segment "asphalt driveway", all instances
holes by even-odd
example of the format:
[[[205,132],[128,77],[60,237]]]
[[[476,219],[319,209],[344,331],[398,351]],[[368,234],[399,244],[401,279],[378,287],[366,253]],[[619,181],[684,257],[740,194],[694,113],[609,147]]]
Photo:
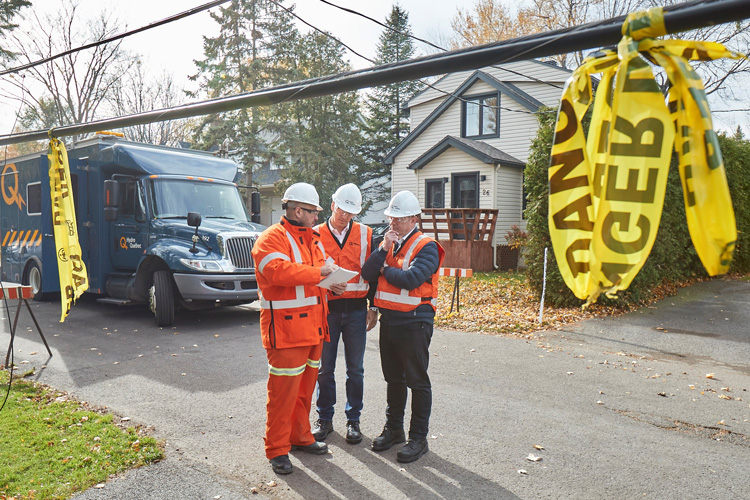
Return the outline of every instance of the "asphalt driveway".
[[[365,407],[362,418],[363,444],[349,446],[341,435],[345,422],[341,402],[334,420],[335,433],[327,439],[333,453],[323,456],[292,455],[295,473],[282,478],[273,474],[262,452],[267,365],[258,330],[259,312],[252,306],[178,315],[175,328],[157,328],[146,310],[103,305],[82,299],[63,325],[59,323],[59,303],[31,304],[55,355],[49,360],[26,311],[22,311],[15,361],[37,369],[36,379],[153,429],[155,436],[166,441],[166,460],[112,479],[101,489],[91,489],[75,498],[100,499],[389,498],[701,498],[750,498],[747,464],[750,460],[750,283],[715,280],[690,287],[648,308],[621,317],[584,321],[560,331],[540,332],[528,339],[436,330],[432,343],[431,374],[434,396],[429,453],[413,464],[397,464],[394,449],[375,454],[368,446],[384,424],[385,387],[379,365],[377,329],[369,334],[365,359]],[[338,359],[339,401],[343,401],[343,359]],[[2,353],[10,340],[6,322],[0,332]]]

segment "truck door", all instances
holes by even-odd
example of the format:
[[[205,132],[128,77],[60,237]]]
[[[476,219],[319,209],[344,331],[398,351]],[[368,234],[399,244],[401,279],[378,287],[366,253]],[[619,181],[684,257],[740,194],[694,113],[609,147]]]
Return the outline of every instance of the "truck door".
[[[148,227],[144,197],[140,184],[133,180],[127,180],[118,182],[120,203],[119,208],[119,214],[116,220],[110,222],[110,256],[113,266],[119,271],[131,271],[135,270],[148,245]]]

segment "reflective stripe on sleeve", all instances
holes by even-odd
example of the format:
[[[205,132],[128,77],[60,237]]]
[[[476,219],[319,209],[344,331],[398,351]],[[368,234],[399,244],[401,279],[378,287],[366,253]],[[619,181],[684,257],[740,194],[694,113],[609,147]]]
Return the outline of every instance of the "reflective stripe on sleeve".
[[[286,261],[290,261],[290,257],[280,252],[273,252],[266,255],[261,261],[258,266],[258,271],[262,274],[266,265],[271,261],[277,259],[281,259]]]
[[[273,366],[269,364],[269,374],[279,376],[288,376],[292,377],[301,375],[306,370],[306,363],[298,367],[288,368],[278,368]],[[309,359],[308,362],[309,365]]]

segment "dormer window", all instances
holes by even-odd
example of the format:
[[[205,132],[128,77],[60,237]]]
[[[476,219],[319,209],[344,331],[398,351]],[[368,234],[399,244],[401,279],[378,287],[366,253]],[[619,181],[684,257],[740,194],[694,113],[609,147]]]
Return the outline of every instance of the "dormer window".
[[[486,138],[499,137],[499,120],[500,116],[499,101],[499,93],[487,95],[470,97],[465,97],[462,103],[462,137],[469,138]]]

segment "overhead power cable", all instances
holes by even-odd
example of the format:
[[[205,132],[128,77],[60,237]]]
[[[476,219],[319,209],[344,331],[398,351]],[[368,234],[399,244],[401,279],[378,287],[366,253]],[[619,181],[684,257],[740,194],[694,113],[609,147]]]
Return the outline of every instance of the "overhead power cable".
[[[31,68],[80,51],[96,47],[131,36],[138,33],[164,25],[201,12],[232,0],[215,0],[210,2],[183,12],[152,23],[142,27],[82,46],[70,49],[43,59],[37,60],[24,65],[0,71],[0,76],[19,72],[23,70]]]
[[[548,56],[556,54],[616,44],[621,38],[621,26],[626,16],[619,16],[603,22],[559,30],[463,49],[408,60],[358,71],[351,71],[232,96],[142,113],[56,128],[49,131],[36,131],[0,136],[0,145],[47,139],[48,135],[59,137],[82,134],[149,123],[223,112],[249,107],[273,105],[278,103],[329,95],[441,74],[479,68],[491,65]],[[750,3],[746,0],[714,0],[698,3],[681,4],[665,8],[664,18],[667,33],[675,33],[750,18]]]

